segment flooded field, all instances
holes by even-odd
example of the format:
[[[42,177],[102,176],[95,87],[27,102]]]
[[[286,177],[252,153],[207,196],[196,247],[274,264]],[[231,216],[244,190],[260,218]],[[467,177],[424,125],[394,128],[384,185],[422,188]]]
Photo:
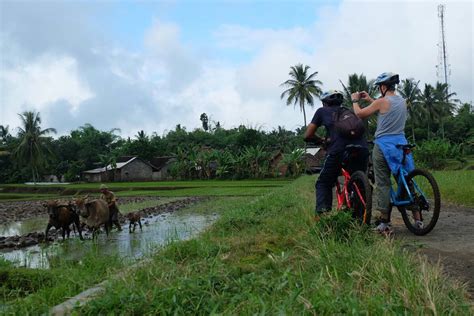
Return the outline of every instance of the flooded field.
[[[118,254],[122,258],[135,259],[143,256],[153,250],[174,240],[181,240],[191,238],[209,226],[217,217],[215,214],[205,215],[194,214],[189,212],[183,213],[177,212],[160,214],[143,220],[144,223],[142,232],[137,225],[135,232],[129,233],[128,226],[124,226],[122,231],[113,230],[111,234],[107,237],[104,233],[100,234],[97,241],[93,241],[89,239],[81,241],[77,238],[72,238],[63,242],[57,242],[46,245],[37,245],[21,249],[0,252],[0,256],[13,263],[17,266],[33,268],[48,268],[54,266],[55,261],[59,258],[74,261],[80,261],[84,253],[91,247],[98,247],[99,252],[105,256]]]
[[[34,216],[14,221],[5,221],[0,226],[0,256],[9,261],[13,262],[15,266],[46,269],[54,266],[59,259],[78,263],[84,255],[93,248],[99,253],[105,255],[118,255],[119,257],[133,259],[141,257],[152,250],[164,245],[173,240],[180,240],[189,238],[199,233],[216,219],[216,215],[210,214],[205,215],[193,213],[191,206],[201,200],[197,198],[161,198],[155,199],[145,198],[130,199],[120,207],[123,213],[136,212],[141,215],[142,231],[137,224],[135,232],[129,233],[128,221],[124,215],[120,215],[121,232],[114,228],[108,237],[103,231],[94,242],[89,232],[83,232],[86,240],[82,241],[78,238],[77,233],[71,232],[71,238],[63,241],[59,233],[52,228],[48,243],[44,238],[44,231],[49,219],[45,214],[33,212]],[[41,202],[16,202],[13,207],[4,203],[3,207],[10,210],[10,215],[16,215],[14,211],[19,210],[22,215],[36,206]]]

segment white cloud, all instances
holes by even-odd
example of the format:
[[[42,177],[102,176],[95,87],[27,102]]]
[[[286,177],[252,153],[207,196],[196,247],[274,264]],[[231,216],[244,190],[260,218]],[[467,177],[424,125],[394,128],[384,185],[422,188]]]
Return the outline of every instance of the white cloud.
[[[39,111],[47,109],[49,104],[62,100],[66,101],[72,106],[68,109],[73,112],[77,110],[82,102],[92,97],[93,94],[87,85],[80,80],[76,61],[72,58],[68,56],[62,56],[44,55],[29,63],[20,63],[11,68],[5,69],[0,73],[0,85],[1,89],[2,117],[6,122],[19,120],[16,114],[33,107]]]
[[[0,78],[1,108],[1,124],[17,127],[17,113],[31,106],[42,111],[45,127],[55,127],[65,132],[89,122],[101,130],[121,128],[123,136],[135,135],[138,130],[161,133],[179,124],[191,129],[200,126],[199,115],[204,112],[227,127],[243,124],[272,129],[280,125],[293,129],[303,123],[302,114],[279,98],[283,88],[279,85],[287,79],[290,66],[300,63],[311,65],[311,71],[319,71],[318,78],[324,82],[324,89],[340,88],[339,78],[345,81],[350,73],[365,73],[370,79],[385,71],[399,72],[403,78],[412,77],[428,83],[436,83],[437,46],[439,31],[436,2],[346,2],[336,6],[319,7],[317,20],[311,26],[296,26],[286,29],[274,27],[254,28],[242,25],[224,25],[216,29],[208,47],[219,52],[219,60],[204,58],[182,39],[180,25],[156,19],[143,36],[144,50],[131,52],[102,41],[99,47],[96,34],[81,30],[79,44],[69,40],[62,43],[63,31],[55,35],[53,26],[43,26],[51,38],[46,44],[36,39],[34,48],[22,55],[22,49],[28,41],[28,32],[22,32],[23,36],[0,34],[0,48],[3,55]],[[452,88],[464,102],[473,100],[472,25],[472,2],[447,3],[446,18],[447,41],[452,72],[451,80]],[[235,52],[247,54],[247,60],[236,63],[226,55]],[[68,37],[75,38],[74,28],[68,28]],[[306,113],[310,121],[313,110],[308,108]],[[63,53],[57,47],[67,47]],[[50,20],[40,20],[44,24]]]

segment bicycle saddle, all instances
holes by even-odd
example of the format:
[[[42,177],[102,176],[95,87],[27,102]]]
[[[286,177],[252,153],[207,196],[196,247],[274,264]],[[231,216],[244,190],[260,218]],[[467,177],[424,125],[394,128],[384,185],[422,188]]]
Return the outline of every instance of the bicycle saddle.
[[[406,150],[411,149],[417,146],[414,144],[397,144],[396,147],[400,149]]]
[[[360,145],[350,144],[348,145],[346,145],[345,148],[347,150],[354,150],[363,149],[364,147]]]

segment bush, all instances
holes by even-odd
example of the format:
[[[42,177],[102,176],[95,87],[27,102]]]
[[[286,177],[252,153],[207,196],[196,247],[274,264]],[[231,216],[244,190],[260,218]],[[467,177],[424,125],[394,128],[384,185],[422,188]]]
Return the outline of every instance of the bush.
[[[447,160],[451,158],[459,160],[463,158],[463,150],[461,144],[453,144],[448,141],[440,139],[435,139],[426,141],[419,145],[414,152],[415,159],[416,163],[430,169],[441,169],[446,166]]]

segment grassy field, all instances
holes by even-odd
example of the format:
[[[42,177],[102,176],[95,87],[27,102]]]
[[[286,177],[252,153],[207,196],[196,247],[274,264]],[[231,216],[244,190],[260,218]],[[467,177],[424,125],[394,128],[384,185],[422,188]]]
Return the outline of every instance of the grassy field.
[[[291,182],[291,180],[281,179],[271,179],[269,180],[249,180],[229,181],[225,180],[193,181],[144,182],[108,183],[109,188],[116,193],[117,196],[154,196],[173,197],[196,196],[233,196],[237,195],[248,196],[258,196],[268,192],[273,188],[283,186]],[[82,194],[99,195],[99,184],[95,183],[89,183],[85,184],[72,184],[66,185],[62,184],[54,185],[35,185],[16,184],[0,185],[0,192],[4,191],[0,195],[0,201],[21,200],[29,200],[55,198],[65,198],[73,196],[75,194]]]
[[[317,223],[312,222],[311,212],[313,201],[313,178],[303,177],[294,183],[250,202],[237,203],[223,212],[220,220],[207,232],[194,240],[174,243],[155,256],[151,264],[137,270],[125,278],[113,281],[103,296],[84,307],[78,312],[88,314],[197,314],[221,313],[226,314],[367,314],[446,314],[469,315],[472,310],[466,298],[466,292],[458,285],[441,274],[439,268],[431,266],[422,259],[401,249],[397,243],[374,235],[369,231],[353,225],[347,214],[338,213]]]
[[[461,170],[457,171],[432,171],[440,188],[442,201],[447,201],[452,203],[474,207],[474,170]]]
[[[119,271],[133,264],[134,260],[125,260],[116,256],[103,256],[98,248],[90,241],[82,242],[73,238],[66,243],[80,243],[89,250],[78,260],[64,259],[59,256],[54,259],[54,263],[49,270],[41,270],[21,268],[16,268],[0,257],[0,314],[27,315],[47,314],[50,308],[106,279],[110,279]],[[204,213],[211,212],[223,213],[227,208],[247,203],[255,197],[218,197],[189,207],[180,211],[183,212]],[[159,205],[156,201],[145,201],[137,203],[130,203],[122,206],[124,213],[141,208]],[[169,202],[174,199],[165,199],[164,202]],[[63,246],[68,248],[68,244]]]
[[[126,277],[114,281],[113,276],[133,262],[112,257],[101,257],[93,247],[81,260],[71,262],[59,259],[48,272],[13,268],[0,260],[0,277],[3,281],[0,287],[0,313],[33,314],[47,313],[49,308],[105,279],[112,279],[104,295],[77,311],[81,314],[208,314],[212,313],[235,314],[405,314],[442,314],[471,315],[473,311],[464,288],[441,273],[439,267],[429,265],[425,260],[405,250],[396,242],[382,238],[354,224],[346,213],[335,213],[319,222],[313,222],[314,177],[304,176],[282,187],[269,188],[270,192],[260,196],[218,197],[193,206],[193,212],[211,212],[220,214],[220,218],[209,230],[193,240],[172,243],[152,257],[152,262],[145,267],[136,269]]]

